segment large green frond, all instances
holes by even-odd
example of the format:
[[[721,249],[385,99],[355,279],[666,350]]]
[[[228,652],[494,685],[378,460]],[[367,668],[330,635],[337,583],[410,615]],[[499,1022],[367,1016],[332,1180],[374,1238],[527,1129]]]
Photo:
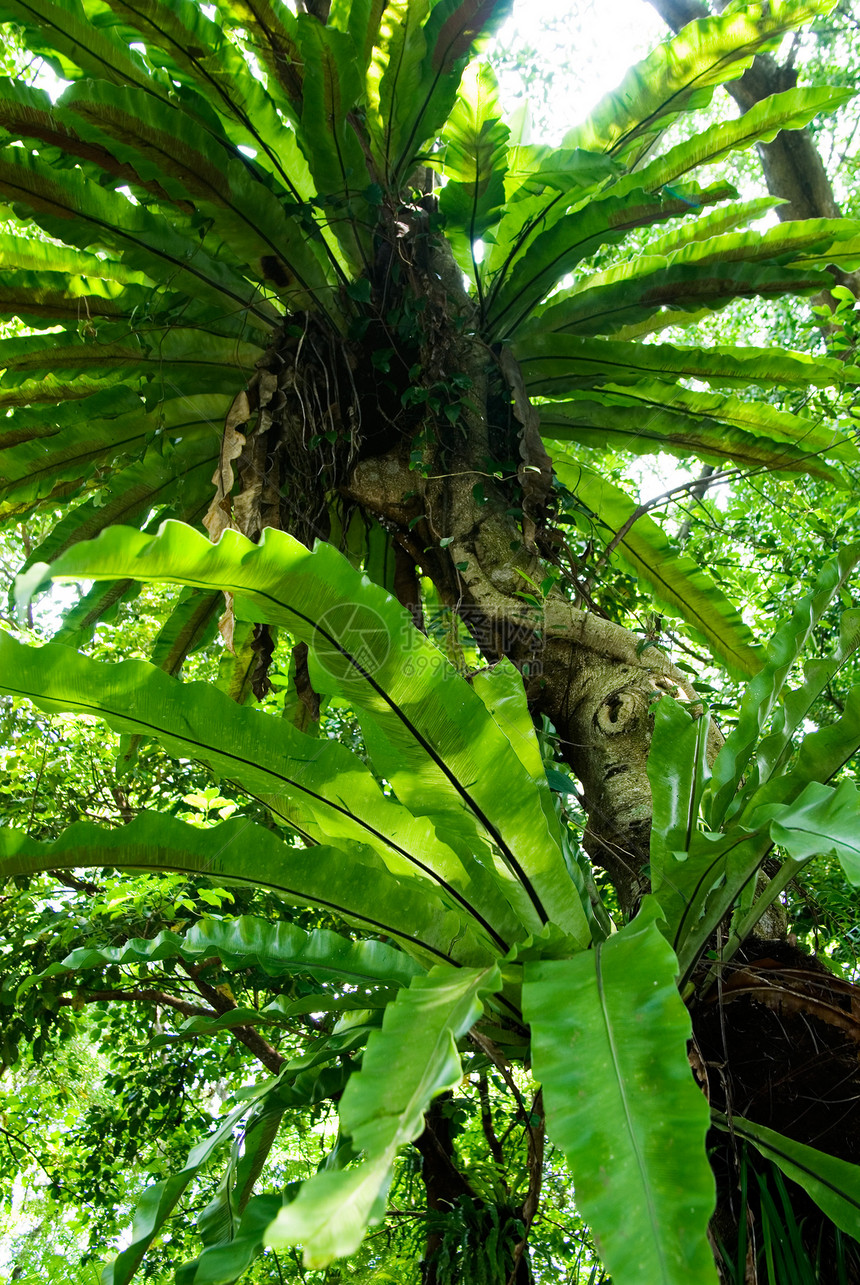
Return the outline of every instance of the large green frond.
[[[204,683],[183,684],[140,660],[105,666],[55,643],[37,650],[20,645],[7,635],[0,635],[2,662],[0,690],[33,700],[40,708],[96,715],[121,733],[156,736],[162,746],[179,757],[194,757],[267,804],[280,819],[316,841],[366,844],[377,853],[397,877],[414,877],[425,883],[431,895],[438,888],[470,918],[502,948],[505,940],[489,922],[496,917],[504,930],[514,927],[508,909],[479,864],[461,859],[435,837],[427,821],[413,817],[394,799],[384,795],[361,760],[334,740],[307,737],[291,725],[236,704]]]
[[[160,184],[176,204],[192,202],[199,215],[211,218],[237,260],[248,265],[259,281],[279,280],[285,299],[296,309],[317,302],[325,307],[328,286],[322,244],[308,209],[291,198],[279,198],[236,150],[219,142],[187,113],[168,108],[137,90],[87,81],[71,86],[60,100],[64,116],[73,118],[83,138],[104,139],[118,162],[145,184]]]
[[[456,105],[447,122],[445,131],[444,172],[448,180],[440,194],[439,208],[445,220],[446,234],[459,265],[480,284],[479,270],[474,258],[475,244],[501,217],[505,204],[506,147],[509,131],[501,118],[495,76],[488,65],[475,62],[464,73]]]
[[[806,295],[823,292],[833,280],[824,269],[783,267],[746,261],[735,262],[728,256],[724,259],[710,252],[709,242],[695,242],[696,248],[702,247],[701,262],[684,262],[678,257],[668,261],[661,256],[645,256],[588,277],[580,287],[565,293],[559,302],[552,302],[523,327],[520,333],[552,331],[559,333],[586,335],[613,334],[624,327],[636,325],[664,311],[665,324],[672,324],[672,312],[696,312],[699,316],[745,298],[777,298],[787,294]]]
[[[253,1104],[272,1090],[275,1082],[270,1082],[256,1088],[249,1102],[244,1101],[222,1120],[215,1132],[192,1148],[184,1165],[165,1179],[147,1188],[136,1207],[130,1242],[105,1270],[102,1276],[103,1285],[127,1285],[139,1267],[145,1254],[188,1187],[221,1147],[229,1142],[237,1125]]]
[[[282,1209],[264,1237],[270,1246],[303,1245],[305,1266],[314,1269],[356,1251],[368,1224],[381,1220],[397,1150],[423,1132],[425,1111],[433,1097],[459,1083],[463,1073],[455,1042],[480,1018],[484,1000],[501,987],[499,968],[453,970],[440,967],[416,979],[386,1009],[381,1030],[371,1033],[360,1071],[351,1077],[339,1108],[341,1128],[364,1158],[352,1169],[318,1174],[303,1185],[297,1199]]]
[[[205,425],[202,433],[190,433],[174,444],[165,440],[151,446],[139,461],[115,469],[106,485],[93,487],[97,494],[69,510],[34,551],[28,562],[56,556],[79,541],[92,539],[112,524],[123,522],[143,526],[154,512],[175,517],[180,511],[204,513],[211,495],[211,478],[218,461],[218,444],[216,436]],[[181,472],[182,484],[177,486],[177,469]]]
[[[282,109],[293,124],[300,118],[303,93],[304,68],[298,43],[296,17],[286,6],[274,0],[229,0],[218,7],[225,26],[242,29],[249,47],[268,72],[267,90],[277,106]]]
[[[643,247],[642,257],[657,256],[667,258],[680,249],[692,243],[734,231],[767,216],[770,212],[784,203],[781,197],[762,196],[721,206],[694,219],[681,222]]]
[[[836,788],[813,780],[788,804],[766,804],[760,808],[756,807],[756,797],[751,800],[744,822],[752,826],[769,824],[771,837],[798,865],[817,855],[836,855],[849,883],[855,887],[860,886],[860,791],[852,780],[843,780]],[[792,783],[790,773],[787,779],[790,788]]]
[[[835,110],[854,96],[854,90],[844,87],[820,86],[802,86],[772,95],[759,101],[739,118],[713,125],[674,147],[624,180],[627,184],[636,181],[649,190],[675,181],[681,176],[702,165],[715,163],[734,152],[745,150],[754,144],[771,142],[780,131],[804,129],[819,113]]]
[[[791,668],[796,661],[816,624],[860,559],[860,546],[855,544],[842,550],[838,556],[825,564],[809,594],[804,595],[767,645],[764,666],[747,687],[740,705],[738,721],[723,745],[715,762],[705,812],[709,824],[716,829],[739,805],[733,802],[737,789],[747,773],[753,751],[767,721],[775,709]],[[793,731],[785,717],[778,717],[774,730],[780,735],[779,754]],[[746,781],[749,788],[759,785],[756,772]],[[771,756],[775,743],[771,741],[766,761],[771,765],[776,756]]]
[[[120,193],[107,191],[73,171],[59,170],[32,156],[23,149],[9,148],[0,156],[0,193],[24,219],[34,218],[50,235],[83,249],[106,247],[123,258],[128,267],[145,273],[153,279],[193,296],[200,296],[225,310],[244,309],[265,325],[274,321],[274,310],[259,298],[259,290],[233,268],[210,255],[163,216],[136,205]]]
[[[766,402],[748,401],[726,394],[693,392],[666,384],[644,382],[616,388],[609,385],[596,392],[582,393],[566,401],[542,403],[539,408],[543,435],[561,441],[573,441],[600,450],[618,449],[641,455],[665,451],[687,460],[691,455],[716,464],[733,463],[750,472],[785,473],[805,472],[841,487],[847,484],[841,472],[826,462],[829,458],[846,465],[857,458],[854,442],[828,426],[790,412],[778,410]]]
[[[681,112],[701,109],[710,103],[715,87],[743,75],[756,54],[776,47],[784,34],[833,9],[834,0],[777,0],[769,5],[732,6],[723,14],[689,23],[677,36],[661,45],[627,73],[619,86],[603,98],[587,121],[567,134],[563,145],[608,152],[632,166]]]
[[[412,104],[412,118],[403,132],[401,150],[395,174],[407,177],[418,151],[440,131],[454,105],[461,76],[470,58],[498,28],[510,12],[512,0],[434,0],[425,28],[426,53],[421,67],[416,96]]]
[[[213,592],[206,593],[195,589],[185,589],[157,634],[150,655],[151,663],[176,677],[189,655],[209,644],[215,637],[218,621],[223,611],[223,598],[219,593]]]
[[[371,145],[378,171],[384,181],[397,189],[409,178],[423,148],[440,131],[453,108],[462,74],[479,41],[491,34],[510,10],[510,0],[395,0],[384,9],[367,80],[369,110],[368,121]]]
[[[113,461],[140,454],[155,426],[146,422],[141,401],[129,387],[118,385],[73,401],[63,402],[47,411],[27,408],[5,417],[6,431],[0,435],[0,516],[25,515],[42,499],[75,494],[105,459]]]
[[[835,1157],[800,1143],[762,1125],[733,1114],[730,1126],[721,1113],[714,1113],[715,1122],[720,1128],[733,1130],[757,1149],[764,1158],[772,1162],[808,1193],[834,1224],[850,1236],[855,1238],[860,1220],[860,1166]]]
[[[41,382],[57,379],[56,371],[75,381],[88,375],[92,382],[83,387],[88,394],[100,385],[106,387],[135,377],[148,385],[147,391],[175,401],[178,393],[191,401],[195,393],[235,395],[263,353],[258,345],[192,328],[142,327],[134,332],[119,324],[111,333],[106,325],[96,337],[68,332],[60,334],[36,335],[0,340],[0,391],[18,387],[37,393]]]
[[[576,958],[525,964],[524,1012],[531,1025],[534,1073],[543,1086],[549,1133],[568,1159],[575,1184],[577,1205],[597,1237],[603,1261],[620,1285],[704,1285],[717,1280],[706,1229],[714,1204],[714,1180],[706,1158],[705,1137],[709,1122],[708,1106],[691,1075],[686,1046],[691,1033],[690,1019],[676,988],[676,958],[654,923],[657,907],[651,902],[623,930]]]
[[[318,192],[342,210],[342,216],[333,221],[333,230],[354,272],[359,273],[372,257],[372,213],[363,194],[371,180],[361,142],[351,118],[362,88],[353,44],[350,35],[322,25],[312,16],[304,16],[299,20],[298,33],[305,71],[301,121],[299,138]]]
[[[136,85],[164,101],[169,100],[170,84],[163,76],[154,76],[139,52],[130,49],[109,26],[94,23],[81,0],[3,0],[0,10],[0,20],[13,22],[21,27],[26,47],[44,57],[50,66],[64,79],[75,80],[83,74],[121,84]]]
[[[284,533],[268,529],[257,546],[229,530],[215,546],[187,528],[167,522],[156,541],[129,530],[111,529],[86,551],[79,544],[50,572],[62,578],[118,578],[125,575],[224,589],[234,595],[237,616],[284,626],[311,648],[315,689],[342,692],[363,714],[363,730],[376,767],[415,814],[427,815],[451,842],[485,854],[523,923],[538,927],[549,919],[584,942],[589,939],[583,909],[570,881],[563,859],[558,825],[544,814],[532,779],[478,697],[432,643],[415,629],[408,614],[389,596],[365,580],[329,545],[320,545],[313,553]],[[504,775],[504,793],[495,786]]]
[[[541,300],[584,259],[593,254],[600,246],[618,243],[633,229],[649,226],[736,194],[730,184],[718,183],[707,189],[692,188],[674,195],[648,193],[638,189],[617,198],[610,191],[605,196],[586,202],[578,209],[561,217],[550,227],[527,238],[521,238],[514,255],[502,266],[493,282],[487,305],[487,324],[489,333],[498,340],[516,334]]]
[[[289,922],[275,923],[249,914],[232,919],[204,916],[182,935],[165,929],[153,938],[133,938],[117,947],[80,947],[30,980],[28,986],[47,978],[109,965],[143,964],[179,958],[193,964],[216,957],[231,971],[258,967],[269,977],[282,977],[304,972],[316,980],[365,986],[376,982],[405,987],[422,969],[410,956],[380,941],[353,941],[325,928],[308,932]]]
[[[860,368],[832,359],[777,349],[721,346],[708,348],[662,344],[645,344],[565,335],[529,334],[513,341],[511,348],[524,370],[526,388],[530,395],[559,397],[576,390],[610,384],[630,384],[655,377],[673,385],[684,379],[699,379],[717,387],[828,387],[843,389],[860,383]]]
[[[238,49],[232,43],[222,25],[189,0],[109,0],[109,8],[135,32],[140,34],[154,61],[164,66],[171,80],[178,80],[196,92],[183,100],[196,115],[199,101],[202,116],[214,108],[225,125],[237,131],[236,140],[257,147],[269,166],[279,175],[289,191],[293,189],[278,152],[285,128],[274,104]]]
[[[0,826],[0,874],[5,878],[53,869],[114,867],[120,870],[174,871],[250,888],[269,888],[287,903],[319,906],[358,926],[363,931],[393,937],[422,963],[431,964],[458,958],[457,945],[470,952],[464,939],[465,917],[447,908],[427,887],[393,876],[367,846],[352,844],[348,856],[341,847],[318,845],[306,848],[290,846],[269,829],[237,817],[209,829],[189,825],[163,814],[141,811],[127,826],[108,828],[85,822],[74,823],[54,842],[38,842],[22,831]],[[490,958],[489,951],[477,957]]]
[[[654,713],[654,726],[647,767],[652,794],[652,822],[650,846],[652,887],[656,890],[670,877],[674,854],[688,852],[698,825],[702,795],[710,776],[708,752],[711,717],[707,712],[694,719],[682,704],[668,696],[663,696],[657,703]]]

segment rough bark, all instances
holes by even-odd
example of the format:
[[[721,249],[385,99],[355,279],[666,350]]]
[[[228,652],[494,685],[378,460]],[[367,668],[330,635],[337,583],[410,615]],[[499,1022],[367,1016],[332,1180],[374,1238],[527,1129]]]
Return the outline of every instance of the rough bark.
[[[549,595],[540,614],[516,596],[542,573],[539,557],[525,548],[517,522],[504,511],[505,498],[494,494],[484,481],[487,503],[479,504],[473,497],[474,483],[484,470],[462,456],[450,464],[450,474],[421,480],[412,469],[402,448],[358,464],[347,487],[349,496],[405,536],[411,522],[416,557],[445,600],[461,612],[485,653],[496,659],[506,656],[523,670],[534,709],[549,716],[560,736],[563,753],[582,784],[589,821],[589,854],[608,870],[627,909],[641,892],[640,868],[648,859],[651,805],[646,763],[650,743],[651,705],[664,690],[694,700],[683,674],[654,647],[639,656],[636,636],[620,626],[577,608],[559,594]]]
[[[625,910],[631,910],[645,886],[640,873],[649,856],[650,790],[646,772],[653,702],[664,690],[694,701],[695,696],[681,672],[655,647],[639,655],[636,636],[622,627],[576,607],[559,592],[551,591],[539,611],[522,600],[522,592],[546,575],[539,545],[539,495],[532,494],[532,512],[524,501],[522,522],[511,511],[511,494],[488,470],[493,435],[491,386],[505,388],[502,404],[513,404],[520,427],[520,452],[529,450],[530,407],[517,368],[506,354],[492,351],[468,329],[470,306],[444,241],[431,249],[423,284],[442,320],[422,356],[423,378],[429,383],[459,375],[469,379],[468,398],[460,427],[450,434],[437,427],[426,435],[421,469],[415,469],[410,441],[400,441],[386,452],[358,462],[342,492],[383,523],[433,582],[442,599],[459,612],[489,659],[509,658],[523,671],[532,708],[549,716],[561,738],[562,751],[582,784],[589,821],[587,847],[593,859],[608,870]],[[533,469],[552,474],[539,456]]]

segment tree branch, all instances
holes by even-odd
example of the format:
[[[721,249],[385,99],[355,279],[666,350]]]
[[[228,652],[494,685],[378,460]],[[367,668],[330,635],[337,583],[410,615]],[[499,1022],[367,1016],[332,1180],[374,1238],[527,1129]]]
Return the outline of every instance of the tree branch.
[[[196,987],[211,1002],[211,1007],[192,1004],[155,989],[80,991],[74,995],[57,999],[58,1006],[72,1007],[102,1001],[112,1002],[117,1001],[151,1003],[170,1008],[188,1017],[196,1016],[213,1019],[236,1008],[236,1004],[205,983],[193,978]],[[231,1026],[227,1033],[245,1046],[261,1064],[274,1074],[278,1074],[287,1059],[250,1025]]]
[[[489,1098],[488,1083],[486,1076],[481,1073],[478,1084],[482,1129],[494,1162],[502,1173],[504,1169],[504,1159],[501,1147],[493,1126],[492,1112]]]
[[[20,1146],[30,1155],[52,1184],[56,1184],[62,1189],[63,1185],[57,1178],[55,1174],[48,1170],[38,1153],[17,1133],[0,1125],[0,1133],[6,1140],[14,1158],[12,1146],[13,1141]]]
[[[90,991],[78,991],[72,996],[64,996],[57,1000],[57,1005],[75,1008],[83,1004],[118,1001],[148,1003],[154,1003],[162,1007],[168,1007],[187,1016],[201,1016],[214,1019],[219,1015],[212,1009],[182,1001],[161,991],[150,988],[146,989],[126,990],[109,989]]]
[[[524,1228],[522,1237],[515,1247],[513,1255],[513,1266],[507,1285],[515,1285],[519,1274],[519,1266],[526,1249],[531,1226],[538,1209],[542,1187],[544,1153],[545,1147],[545,1122],[543,1108],[542,1089],[539,1089],[533,1102],[528,1124],[527,1140],[528,1152],[527,1168],[528,1174],[528,1191],[521,1210],[521,1216]],[[531,1121],[536,1115],[539,1119],[539,1125],[533,1125]]]
[[[277,1049],[266,1040],[252,1026],[235,1026],[230,1028],[230,1033],[240,1042],[269,1070],[274,1074],[278,1074],[287,1060]],[[192,977],[193,984],[219,1014],[224,1014],[235,1010],[239,1005],[216,988],[204,982],[198,977]]]
[[[100,886],[94,882],[82,880],[69,871],[59,870],[49,870],[49,875],[63,886],[90,896],[97,895],[101,890]]]

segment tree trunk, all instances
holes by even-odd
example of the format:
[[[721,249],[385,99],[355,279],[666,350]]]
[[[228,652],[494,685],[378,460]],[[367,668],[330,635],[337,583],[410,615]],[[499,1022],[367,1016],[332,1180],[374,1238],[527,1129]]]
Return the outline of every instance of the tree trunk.
[[[286,334],[276,342],[258,377],[272,408],[265,457],[267,482],[280,501],[279,524],[309,539],[308,513],[327,512],[330,487],[384,527],[397,550],[397,585],[415,620],[419,619],[413,567],[431,580],[441,600],[459,613],[490,662],[506,656],[521,670],[532,711],[548,715],[559,736],[562,752],[582,785],[588,824],[584,845],[593,861],[607,870],[626,917],[633,914],[646,887],[652,805],[647,769],[654,701],[665,691],[694,705],[697,696],[685,678],[656,647],[640,651],[636,635],[592,612],[584,612],[550,586],[539,608],[522,597],[542,583],[556,547],[552,541],[552,474],[521,373],[508,352],[487,346],[478,336],[473,309],[447,243],[430,236],[421,206],[391,210],[390,245],[397,248],[396,275],[382,250],[371,286],[381,314],[420,317],[417,340],[392,356],[387,392],[373,381],[375,333],[354,341],[312,334],[310,318],[300,343]],[[813,1016],[821,1018],[820,996],[786,990],[785,980],[765,975],[751,995],[739,993],[724,1003],[734,971],[721,981],[716,1008],[709,993],[694,1005],[694,1019],[714,1100],[765,1125],[783,1128],[798,1095],[818,1093],[815,1078],[791,1061]],[[420,1143],[429,1209],[455,1209],[478,1221],[488,1212],[473,1200],[453,1161],[445,1121],[431,1112]],[[826,1021],[814,1037],[828,1062],[845,1056],[846,1038],[855,1059],[860,1033]],[[766,1056],[743,1056],[751,1004],[755,1031],[758,1005],[779,1017],[767,1026]],[[339,435],[341,454],[320,456],[319,428],[336,418],[339,425],[370,425],[370,431]],[[437,1222],[427,1244],[425,1285],[440,1285],[443,1245]],[[728,1161],[719,1172],[721,1217],[736,1208],[736,1170]],[[852,1139],[857,1110],[842,1106],[835,1085],[823,1108],[846,1113],[843,1133]],[[504,1285],[523,1285],[530,1267],[524,1252]],[[300,476],[290,475],[290,462],[298,455],[306,464]],[[515,478],[500,462],[521,459]],[[736,1089],[735,1064],[743,1064],[742,1092]],[[505,1218],[524,1218],[524,1211],[506,1210]],[[845,996],[825,1001],[834,1010]]]
[[[656,647],[639,654],[637,637],[627,629],[573,606],[559,591],[550,591],[540,610],[522,601],[522,591],[545,576],[544,516],[539,494],[522,489],[523,479],[545,474],[545,495],[551,484],[551,466],[541,444],[517,366],[506,352],[492,352],[463,326],[472,308],[445,242],[430,249],[430,262],[417,285],[429,294],[438,323],[421,357],[422,378],[429,386],[458,379],[468,384],[468,399],[456,427],[436,422],[421,434],[424,444],[420,470],[414,466],[414,442],[404,438],[385,453],[359,461],[342,490],[349,499],[382,522],[432,582],[443,601],[459,612],[486,656],[494,661],[506,655],[523,672],[532,709],[549,717],[560,736],[562,751],[582,784],[589,823],[586,845],[592,858],[609,872],[626,912],[632,910],[645,887],[640,871],[649,858],[650,788],[646,771],[653,702],[664,690],[694,702],[695,694],[684,677]],[[489,476],[495,441],[507,433],[506,450],[524,458],[516,491]],[[502,421],[512,403],[519,423],[512,427]],[[522,499],[522,525],[512,509]]]
[[[474,1280],[486,1281],[490,1285],[532,1285],[533,1279],[528,1253],[517,1231],[523,1211],[503,1206],[491,1206],[476,1194],[457,1166],[449,1119],[444,1110],[452,1095],[444,1094],[433,1101],[425,1117],[425,1130],[414,1143],[422,1159],[422,1175],[430,1214],[422,1272],[422,1285],[468,1285]],[[486,1243],[498,1244],[498,1253],[491,1262],[484,1253]],[[443,1219],[456,1213],[457,1217],[446,1230]],[[493,1235],[498,1225],[502,1234]]]

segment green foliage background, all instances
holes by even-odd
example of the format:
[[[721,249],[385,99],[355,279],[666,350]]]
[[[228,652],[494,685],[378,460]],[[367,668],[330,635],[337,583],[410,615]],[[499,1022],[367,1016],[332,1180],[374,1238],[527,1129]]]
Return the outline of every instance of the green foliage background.
[[[543,1163],[543,1202],[528,1242],[534,1280],[605,1280],[594,1236],[618,1283],[712,1279],[703,1227],[713,1193],[702,1144],[708,1115],[682,1054],[689,1031],[661,921],[690,972],[727,909],[753,918],[751,884],[728,877],[728,903],[684,892],[699,918],[684,941],[670,876],[681,853],[688,872],[733,834],[776,879],[796,937],[852,980],[860,931],[850,833],[855,824],[856,644],[850,636],[821,684],[801,660],[834,655],[853,595],[848,554],[837,576],[828,559],[856,538],[856,326],[853,296],[843,286],[801,305],[791,292],[830,288],[829,263],[853,273],[860,237],[854,222],[766,236],[732,230],[763,210],[753,150],[736,151],[689,184],[653,157],[648,111],[617,141],[625,108],[608,101],[566,145],[566,156],[529,152],[520,190],[503,171],[514,136],[500,119],[487,62],[455,97],[474,34],[433,72],[434,46],[397,33],[404,14],[433,6],[393,6],[388,41],[427,95],[420,121],[347,51],[370,48],[371,6],[335,6],[339,26],[300,28],[307,77],[300,102],[272,73],[255,80],[246,62],[259,11],[235,5],[217,33],[194,6],[170,5],[172,52],[158,54],[149,10],[91,5],[85,19],[124,62],[108,80],[91,81],[93,53],[70,38],[50,52],[44,16],[30,20],[12,3],[2,98],[10,313],[0,359],[11,430],[26,434],[3,478],[3,577],[48,561],[56,578],[87,583],[80,596],[30,602],[23,619],[3,614],[4,640],[69,643],[97,662],[146,659],[289,728],[352,751],[387,825],[398,795],[484,883],[447,958],[481,973],[460,1018],[439,1018],[448,1054],[383,1147],[373,1135],[383,1076],[357,1070],[367,1040],[373,1068],[416,1046],[385,1096],[433,1061],[419,1045],[426,1026],[401,978],[273,967],[262,954],[123,953],[129,940],[184,942],[238,916],[356,939],[355,918],[210,873],[117,873],[112,838],[89,872],[52,868],[44,848],[80,821],[113,833],[144,811],[208,832],[227,822],[291,852],[309,837],[346,844],[315,812],[263,796],[250,774],[211,773],[176,732],[140,736],[143,682],[131,692],[122,732],[65,713],[101,691],[82,666],[3,703],[0,808],[11,863],[23,832],[29,868],[16,866],[1,900],[3,1249],[19,1280],[128,1280],[130,1211],[152,1183],[173,1183],[191,1153],[262,1076],[289,1063],[291,1090],[260,1150],[256,1194],[240,1209],[241,1151],[205,1157],[153,1233],[141,1271],[150,1280],[249,1281],[420,1281],[427,1232],[439,1232],[438,1281],[501,1282],[520,1234],[544,1080],[550,1137]],[[586,603],[675,657],[729,737],[723,814],[689,765],[703,734],[662,702],[654,754],[656,903],[606,942],[609,915],[622,927],[616,893],[579,852],[586,818],[553,726],[532,727],[519,686],[503,666],[485,680],[486,734],[525,742],[519,815],[509,781],[461,816],[459,798],[475,788],[461,758],[449,799],[415,739],[394,746],[377,698],[329,681],[318,725],[307,718],[297,683],[296,642],[320,643],[289,623],[290,553],[253,589],[281,605],[238,614],[232,654],[215,632],[230,561],[206,578],[177,558],[145,567],[140,546],[86,543],[117,520],[154,532],[164,517],[198,523],[207,508],[223,415],[265,349],[274,316],[336,318],[352,343],[369,343],[378,302],[369,231],[392,192],[416,209],[415,163],[440,164],[422,145],[445,136],[439,222],[473,288],[487,342],[509,341],[544,422],[559,481],[555,517],[567,553],[519,591],[524,603]],[[796,5],[797,21],[821,11],[797,44],[802,87],[783,109],[797,126],[816,116],[803,85],[852,86],[856,59],[852,6]],[[379,1146],[389,1206],[348,1262],[299,1253],[319,1209],[348,1195]],[[401,411],[416,415],[412,465],[426,475],[433,434],[468,423],[469,379],[433,381],[416,360]],[[419,1153],[408,1147],[432,1098],[470,1191],[449,1212],[428,1214]],[[604,1095],[608,1053],[600,1041],[603,964],[620,1023],[630,1028],[657,986],[661,1004],[614,1097]],[[636,1180],[636,1129],[653,1126],[655,1105],[679,1110],[673,1126],[696,1216],[678,1227],[679,1195],[652,1158]],[[697,90],[676,120],[662,103],[661,155],[692,158],[698,138],[725,122],[724,99]],[[857,107],[832,94],[840,113],[813,126],[853,217]],[[332,526],[348,559],[385,590],[393,587],[379,532],[332,505]],[[778,735],[784,681],[809,701],[772,776],[752,766],[759,733]],[[456,679],[484,662],[466,630],[442,612],[429,631]],[[625,1211],[639,1208],[639,1180],[662,1211],[651,1228],[655,1268],[625,1248]],[[500,894],[504,844],[558,907],[556,935],[535,918],[528,878]],[[701,316],[652,303],[646,262],[659,253],[659,280],[697,282]],[[529,91],[549,83],[543,53],[516,45],[490,54],[504,81],[514,66]],[[373,349],[381,378],[423,332],[421,309],[401,302],[391,346]],[[126,77],[190,104],[173,139],[182,159],[158,160],[167,120]],[[536,197],[544,176],[591,193],[591,204],[555,223]],[[50,165],[59,190],[87,190],[70,231],[31,175]],[[605,1202],[589,1183],[631,1119],[631,1149]],[[196,102],[200,54],[187,47],[189,30],[219,46],[206,74],[229,107]],[[357,591],[347,565],[319,558],[307,573],[315,593]],[[36,92],[31,53],[75,81],[56,109]],[[738,264],[730,285],[709,283],[705,241],[684,249],[692,221],[717,236],[712,261]],[[50,118],[98,150],[75,169],[48,130]],[[857,1179],[840,1173],[843,1203],[830,1216],[848,1237],[857,1227]],[[274,629],[267,690],[251,691],[261,620]],[[536,1056],[532,1072],[524,1024],[489,1002],[496,991],[517,1005],[523,979]],[[336,469],[343,434],[322,422],[308,445]],[[633,352],[617,384],[581,371],[622,351]],[[534,218],[503,273],[503,221]],[[616,232],[642,170],[651,177],[628,237]],[[491,984],[486,922],[513,952]],[[826,818],[827,840],[808,853],[801,807]],[[63,410],[87,381],[90,440]],[[384,183],[354,188],[364,139]],[[654,1074],[649,1104],[619,1105],[646,1067]],[[67,245],[97,248],[106,276],[64,257]],[[464,905],[425,887],[429,918]],[[266,275],[272,239],[284,253],[286,285]],[[421,728],[456,753],[435,726],[428,680]],[[655,64],[628,83],[648,106]],[[32,263],[12,242],[29,210]],[[621,297],[627,312],[603,330],[599,310]],[[729,196],[749,203],[734,223],[718,223]],[[426,21],[435,34],[459,7],[440,4]],[[205,178],[215,152],[225,163],[223,192]],[[10,659],[0,681],[10,693],[27,662]],[[540,861],[528,847],[536,817],[547,827]],[[528,543],[522,490],[508,510]],[[484,1045],[465,1038],[485,1002]],[[30,175],[26,197],[10,195],[11,172]],[[517,461],[494,458],[487,476],[516,473]],[[591,1061],[558,1055],[585,1037]],[[753,648],[776,631],[769,669]],[[292,1217],[308,1219],[256,1254]],[[586,1135],[594,1117],[609,1123],[605,1140]],[[644,423],[632,398],[657,399]],[[137,213],[119,196],[131,174]],[[36,478],[45,435],[51,467]],[[471,725],[449,717],[467,747]],[[333,1219],[335,1257],[347,1235]],[[428,617],[439,596],[422,584]],[[228,296],[250,319],[224,313]],[[57,395],[46,411],[36,385]],[[816,777],[817,749],[831,769]]]

